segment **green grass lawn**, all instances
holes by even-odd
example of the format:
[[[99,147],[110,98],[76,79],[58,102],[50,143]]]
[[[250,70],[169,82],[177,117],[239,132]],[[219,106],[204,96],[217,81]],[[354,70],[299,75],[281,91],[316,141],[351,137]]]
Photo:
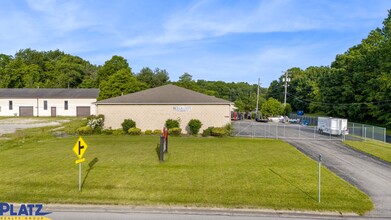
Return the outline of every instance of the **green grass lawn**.
[[[15,140],[0,142],[0,167],[2,171],[0,182],[0,201],[15,202],[64,203],[97,204],[167,205],[210,207],[253,208],[288,209],[293,210],[313,210],[351,212],[362,214],[372,209],[373,205],[369,197],[324,168],[322,170],[322,203],[317,203],[317,164],[288,144],[279,140],[233,138],[208,138],[186,137],[170,138],[169,152],[164,163],[159,163],[156,147],[159,140],[157,136],[89,136],[83,137],[89,146],[85,154],[86,162],[83,163],[83,191],[78,193],[78,166],[74,162],[77,158],[72,149],[78,137],[55,138],[50,135],[50,128],[36,128],[11,135]],[[94,160],[98,160],[91,168],[88,164]],[[76,127],[78,122],[72,122]]]
[[[344,143],[349,146],[353,148],[364,152],[379,158],[386,161],[391,162],[391,144],[378,141],[345,141]]]

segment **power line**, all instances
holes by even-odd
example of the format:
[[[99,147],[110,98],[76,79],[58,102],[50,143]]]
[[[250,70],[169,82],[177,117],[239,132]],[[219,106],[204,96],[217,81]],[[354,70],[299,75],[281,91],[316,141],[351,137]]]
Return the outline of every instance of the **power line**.
[[[343,103],[331,103],[321,102],[317,102],[306,100],[301,99],[290,93],[287,93],[289,96],[300,102],[310,105],[310,104],[314,104],[320,106],[343,106],[362,105],[367,105],[367,106],[372,104],[373,105],[384,105],[387,103],[391,103],[391,100],[382,100],[371,102],[361,102]]]

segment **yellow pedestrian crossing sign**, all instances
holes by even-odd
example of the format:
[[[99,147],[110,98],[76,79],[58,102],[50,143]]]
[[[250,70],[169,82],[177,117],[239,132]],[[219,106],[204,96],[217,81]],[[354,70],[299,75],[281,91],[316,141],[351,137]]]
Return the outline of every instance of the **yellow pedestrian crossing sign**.
[[[81,138],[83,137],[79,137],[79,138],[75,144],[73,148],[73,150],[75,153],[79,158],[80,159],[82,158],[85,152],[88,147],[87,143]]]

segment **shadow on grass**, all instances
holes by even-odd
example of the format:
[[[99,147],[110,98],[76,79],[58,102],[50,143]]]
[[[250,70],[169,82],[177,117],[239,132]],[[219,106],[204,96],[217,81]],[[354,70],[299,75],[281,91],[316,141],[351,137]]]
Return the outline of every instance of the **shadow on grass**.
[[[156,150],[156,155],[157,153],[158,160],[160,160],[160,144],[157,144],[157,146],[155,150]]]
[[[298,186],[294,184],[290,181],[282,176],[278,173],[273,170],[274,169],[269,168],[270,171],[276,175],[289,184],[300,191],[304,194],[309,198],[312,200],[314,200],[316,202],[318,201],[317,198],[316,198],[312,196],[308,193],[306,192]]]
[[[89,167],[87,171],[87,173],[82,183],[81,189],[82,187],[83,189],[83,187],[90,172],[94,167],[94,165],[98,162],[98,158],[96,156],[88,165]]]

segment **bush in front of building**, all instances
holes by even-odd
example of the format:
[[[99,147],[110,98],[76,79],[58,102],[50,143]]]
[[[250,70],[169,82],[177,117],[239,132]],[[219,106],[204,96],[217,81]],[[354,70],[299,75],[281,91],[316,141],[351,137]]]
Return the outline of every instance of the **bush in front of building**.
[[[159,129],[155,129],[153,132],[154,135],[158,135],[162,134],[162,131]]]
[[[112,135],[113,134],[113,130],[110,126],[108,129],[103,129],[101,133],[107,135]]]
[[[178,127],[176,127],[168,129],[168,134],[172,136],[180,136],[182,132],[182,129]]]
[[[123,131],[127,132],[130,128],[135,128],[136,126],[136,122],[131,119],[125,119],[121,125],[123,130]]]
[[[227,123],[225,127],[224,127],[227,131],[227,135],[231,136],[232,132],[233,132],[233,128],[231,124],[232,123]]]
[[[200,120],[196,119],[191,119],[188,124],[189,130],[190,130],[190,134],[195,135],[197,135],[198,134],[200,129],[202,126],[202,124]]]
[[[113,130],[112,135],[116,135],[116,136],[125,134],[125,131],[124,133],[123,129],[120,128],[118,129]]]
[[[152,133],[152,130],[147,130],[143,133],[145,133],[145,135],[152,135],[153,131]]]
[[[92,127],[88,126],[82,126],[84,127],[79,127],[76,131],[78,135],[86,135],[93,134],[93,130]]]
[[[228,135],[229,133],[225,127],[214,127],[211,132],[211,135],[217,137],[223,137]]]
[[[214,127],[209,127],[206,129],[204,129],[202,134],[200,134],[204,137],[206,137],[211,136],[212,130]]]
[[[105,121],[104,115],[100,114],[101,115],[92,115],[88,117],[87,118],[87,126],[93,129],[93,133],[101,133],[102,130],[104,125],[104,119]]]
[[[128,134],[133,135],[141,135],[141,130],[142,129],[133,127],[129,129],[128,130]]]
[[[181,127],[180,126],[179,120],[169,119],[167,121],[166,119],[165,125],[167,128],[168,129],[177,128]]]

